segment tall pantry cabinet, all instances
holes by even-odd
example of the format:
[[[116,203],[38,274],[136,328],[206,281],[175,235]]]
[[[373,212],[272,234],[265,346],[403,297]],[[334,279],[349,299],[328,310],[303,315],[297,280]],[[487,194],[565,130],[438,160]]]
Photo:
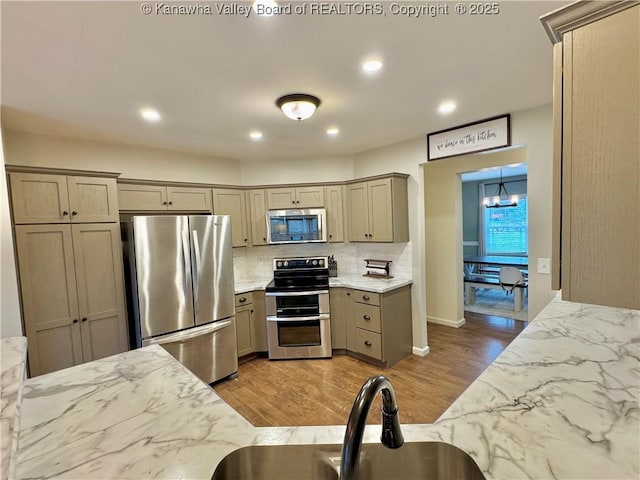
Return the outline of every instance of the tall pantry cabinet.
[[[554,211],[553,278],[554,288],[561,288],[564,300],[627,308],[640,309],[640,7],[637,2],[610,2],[576,2],[543,17],[542,21],[554,44]]]
[[[9,176],[24,324],[28,345],[28,358],[31,377],[126,351],[128,344],[123,277],[123,270],[115,175],[108,177],[92,177],[13,172]]]

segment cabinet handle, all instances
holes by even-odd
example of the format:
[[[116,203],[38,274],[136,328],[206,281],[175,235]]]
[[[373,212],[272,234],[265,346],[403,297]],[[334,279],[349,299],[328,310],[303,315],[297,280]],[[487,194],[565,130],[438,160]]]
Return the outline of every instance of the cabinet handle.
[[[73,318],[72,323],[76,324],[74,323],[78,323],[78,319],[74,319]]]
[[[69,214],[69,212],[67,211],[63,211],[62,214],[62,216],[65,216]]]
[[[239,303],[243,303],[246,302],[247,299],[244,297],[240,297],[238,300]]]
[[[373,344],[369,341],[364,341],[364,345],[368,347],[371,347],[372,345]]]
[[[251,308],[250,313],[254,313],[254,310],[252,309]]]
[[[78,212],[76,211],[72,211],[72,216],[74,216],[78,215]]]
[[[351,295],[350,292],[347,292],[347,296],[350,296]]]
[[[246,237],[244,240],[245,244],[248,240]]]
[[[171,201],[169,201],[168,204],[171,205],[174,203]]]
[[[370,297],[367,295],[363,295],[362,299],[366,301],[370,300]]]
[[[86,322],[87,320],[86,316],[85,318],[84,316],[81,320],[82,322]]]
[[[263,241],[267,242],[266,241],[266,237],[263,237]]]
[[[292,200],[292,204],[295,204],[295,200]]]
[[[368,236],[368,234],[364,234],[365,238],[369,237]]]
[[[364,320],[368,321],[372,319],[371,318],[369,315],[365,315],[363,316]]]
[[[298,200],[296,200],[296,204],[299,204],[301,202]]]
[[[167,201],[163,201],[162,204],[163,205],[167,205]]]
[[[330,233],[329,236],[330,240],[332,237],[332,236]]]

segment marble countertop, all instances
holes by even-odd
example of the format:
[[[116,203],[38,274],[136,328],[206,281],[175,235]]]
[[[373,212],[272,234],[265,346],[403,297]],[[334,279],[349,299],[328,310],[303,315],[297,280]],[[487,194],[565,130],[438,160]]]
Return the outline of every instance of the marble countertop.
[[[345,287],[365,290],[377,293],[384,293],[413,283],[411,278],[396,277],[389,279],[383,279],[370,277],[366,277],[362,275],[341,275],[337,277],[330,277],[329,281],[330,287]],[[266,286],[272,278],[266,279],[253,279],[236,281],[235,286],[235,294],[245,293],[256,290],[264,290]]]
[[[556,299],[534,320],[433,425],[402,425],[406,441],[444,440],[469,452],[489,479],[538,478],[639,478],[640,408],[640,312],[565,302]],[[25,386],[18,469],[18,478],[209,478],[218,462],[233,449],[250,444],[341,443],[345,426],[255,428],[221,400],[209,386],[199,381],[157,345],[27,380]],[[366,428],[365,442],[378,442],[380,426],[373,425]]]
[[[11,337],[0,339],[0,363],[1,367],[0,390],[1,401],[0,420],[0,438],[2,455],[1,462],[1,479],[15,478],[16,470],[16,455],[18,447],[18,436],[20,425],[23,387],[26,376],[26,358],[27,348],[26,337]]]

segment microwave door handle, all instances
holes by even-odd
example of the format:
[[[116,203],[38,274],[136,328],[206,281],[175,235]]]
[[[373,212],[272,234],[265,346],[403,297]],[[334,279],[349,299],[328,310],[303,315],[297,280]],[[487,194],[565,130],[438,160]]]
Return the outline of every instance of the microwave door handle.
[[[198,311],[199,287],[200,282],[201,262],[201,258],[199,242],[198,234],[197,230],[192,230],[193,247],[194,255],[194,270],[193,274],[194,292],[194,306],[196,312]]]

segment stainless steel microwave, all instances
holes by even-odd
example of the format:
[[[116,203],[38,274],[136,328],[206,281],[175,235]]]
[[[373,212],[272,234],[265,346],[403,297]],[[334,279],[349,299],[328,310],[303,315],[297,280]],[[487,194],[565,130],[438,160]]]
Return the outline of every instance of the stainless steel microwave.
[[[323,207],[317,209],[295,209],[273,210],[267,211],[267,234],[268,244],[283,244],[296,243],[327,242],[326,219],[326,211]]]

